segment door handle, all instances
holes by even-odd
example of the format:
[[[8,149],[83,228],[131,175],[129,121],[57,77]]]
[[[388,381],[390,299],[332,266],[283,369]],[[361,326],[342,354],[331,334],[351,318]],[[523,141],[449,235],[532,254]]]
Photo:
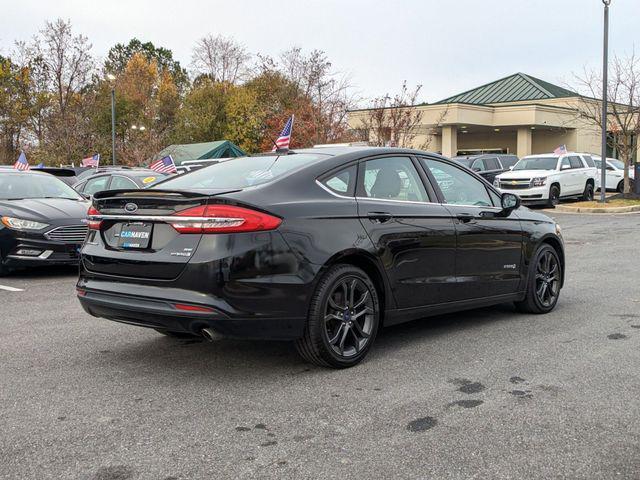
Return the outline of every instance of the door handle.
[[[393,218],[392,214],[388,212],[369,212],[368,211],[367,216],[372,222],[383,223],[387,222]]]
[[[475,219],[475,216],[471,214],[467,213],[459,213],[461,214],[457,214],[456,217],[461,223],[467,223]]]

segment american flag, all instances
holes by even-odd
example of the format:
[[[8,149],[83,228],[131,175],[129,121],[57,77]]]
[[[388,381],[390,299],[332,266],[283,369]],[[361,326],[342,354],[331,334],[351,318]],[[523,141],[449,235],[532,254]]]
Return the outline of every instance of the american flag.
[[[95,155],[83,159],[81,163],[83,167],[93,167],[97,168],[99,164],[100,158],[100,154],[95,154]]]
[[[16,162],[15,162],[13,167],[14,169],[23,171],[30,170],[30,167],[25,154],[24,152],[21,152]]]
[[[150,166],[150,169],[160,173],[165,173],[169,174],[174,173],[178,173],[174,162],[171,156],[169,155],[153,162]]]
[[[294,115],[292,114],[286,123],[277,140],[276,141],[272,151],[276,151],[278,149],[287,149],[289,148],[292,130],[294,119]]]
[[[566,154],[567,152],[566,144],[565,146],[564,144],[559,146],[554,150],[554,154],[559,155]]]

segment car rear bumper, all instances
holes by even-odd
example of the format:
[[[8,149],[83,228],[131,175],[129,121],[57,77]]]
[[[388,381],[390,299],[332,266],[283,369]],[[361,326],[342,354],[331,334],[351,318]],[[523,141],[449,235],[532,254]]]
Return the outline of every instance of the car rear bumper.
[[[165,329],[171,331],[198,334],[205,328],[209,328],[222,335],[234,337],[259,339],[292,340],[302,336],[306,321],[306,317],[289,317],[262,315],[244,315],[227,311],[221,307],[226,303],[217,299],[183,291],[184,295],[177,296],[174,289],[165,289],[165,293],[175,293],[168,298],[157,296],[134,295],[93,289],[79,286],[77,290],[79,300],[84,310],[94,316],[116,321],[150,328]],[[142,293],[150,293],[148,288]],[[187,306],[191,310],[181,310]]]

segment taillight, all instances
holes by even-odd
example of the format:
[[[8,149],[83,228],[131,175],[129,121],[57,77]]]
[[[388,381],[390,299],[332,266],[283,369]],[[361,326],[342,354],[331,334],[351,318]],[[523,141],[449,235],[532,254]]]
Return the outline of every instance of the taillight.
[[[101,227],[102,221],[100,220],[93,220],[89,218],[87,222],[88,228],[94,230],[100,230],[100,225]],[[92,206],[88,208],[87,216],[89,217],[96,215],[100,215],[100,212]]]
[[[175,213],[176,220],[168,222],[180,233],[234,233],[273,230],[281,224],[281,219],[258,211],[236,206],[219,204],[219,205],[198,206]],[[180,221],[179,217],[185,217],[184,221]]]

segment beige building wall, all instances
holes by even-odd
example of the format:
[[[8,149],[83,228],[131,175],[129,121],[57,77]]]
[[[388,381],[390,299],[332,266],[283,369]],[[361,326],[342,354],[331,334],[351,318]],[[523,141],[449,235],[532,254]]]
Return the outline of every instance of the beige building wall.
[[[422,124],[419,128],[419,132],[410,146],[453,156],[460,150],[472,150],[502,148],[518,155],[548,153],[564,143],[569,150],[598,154],[600,150],[600,128],[579,118],[577,108],[582,101],[577,98],[556,98],[542,100],[504,103],[489,105],[447,104],[435,104],[412,107],[422,111]],[[349,114],[348,122],[351,128],[362,128],[362,119],[367,115],[367,111],[354,111]],[[517,138],[520,131],[520,142]]]

